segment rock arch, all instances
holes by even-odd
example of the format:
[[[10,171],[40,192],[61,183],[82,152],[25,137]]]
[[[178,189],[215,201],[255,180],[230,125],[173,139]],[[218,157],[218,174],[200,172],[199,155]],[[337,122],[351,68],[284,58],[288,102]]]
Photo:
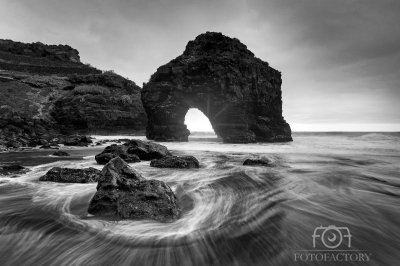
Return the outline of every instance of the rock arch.
[[[188,43],[183,54],[168,63],[158,68],[156,73],[152,75],[149,82],[144,85],[142,92],[142,101],[148,117],[148,124],[146,130],[146,135],[148,139],[159,141],[187,141],[190,133],[184,123],[185,115],[190,108],[197,108],[208,117],[216,134],[223,138],[224,142],[231,143],[270,142],[283,142],[292,140],[290,127],[282,117],[281,82],[281,72],[269,67],[269,64],[257,58],[239,40],[230,38],[218,33],[208,32],[198,36],[195,40]]]

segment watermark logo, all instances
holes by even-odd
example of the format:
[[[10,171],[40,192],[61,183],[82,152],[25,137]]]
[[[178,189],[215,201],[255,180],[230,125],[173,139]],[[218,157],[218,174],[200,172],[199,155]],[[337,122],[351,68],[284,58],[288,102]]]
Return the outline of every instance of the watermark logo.
[[[333,249],[338,247],[342,244],[343,240],[343,237],[347,238],[348,244],[348,248],[352,247],[351,246],[351,237],[350,230],[346,227],[337,227],[333,225],[330,225],[326,227],[320,226],[315,228],[314,233],[312,236],[313,238],[313,246],[315,249],[316,245],[316,239],[319,238],[321,239],[322,243],[326,248]]]
[[[294,261],[328,261],[332,262],[339,261],[337,262],[348,261],[370,261],[372,254],[367,250],[357,250],[351,249],[352,236],[348,227],[338,227],[334,225],[324,226],[316,227],[312,235],[313,249],[309,250],[298,250],[294,257]]]

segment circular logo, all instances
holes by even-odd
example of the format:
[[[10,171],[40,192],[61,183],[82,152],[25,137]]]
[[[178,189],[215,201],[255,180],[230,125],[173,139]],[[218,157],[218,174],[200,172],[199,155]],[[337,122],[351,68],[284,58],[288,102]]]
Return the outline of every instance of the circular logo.
[[[321,236],[322,242],[327,248],[332,248],[330,249],[337,248],[342,242],[343,238],[342,234],[339,229],[335,228],[326,228],[324,232],[323,232]]]

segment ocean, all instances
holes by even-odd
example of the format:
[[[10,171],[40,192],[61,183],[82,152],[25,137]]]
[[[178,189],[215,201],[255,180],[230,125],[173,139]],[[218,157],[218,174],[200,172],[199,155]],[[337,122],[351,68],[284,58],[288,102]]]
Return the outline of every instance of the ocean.
[[[15,162],[25,164],[31,171],[16,176],[0,175],[0,266],[131,265],[342,265],[400,265],[400,133],[306,133],[294,132],[292,143],[225,144],[215,138],[204,136],[192,137],[190,142],[162,143],[175,155],[194,155],[201,164],[200,169],[162,169],[150,167],[148,161],[130,164],[147,179],[157,179],[166,182],[177,196],[181,212],[179,219],[171,223],[151,221],[124,220],[96,217],[87,214],[88,203],[96,191],[96,184],[69,184],[38,181],[49,169],[56,166],[74,168],[93,167],[103,169],[94,161],[94,155],[102,151],[106,145],[86,148],[65,148],[72,156],[68,158],[51,157],[53,151],[41,150],[0,154],[0,164]],[[263,158],[272,162],[269,167],[243,166],[244,159]],[[97,138],[113,138],[107,136]]]

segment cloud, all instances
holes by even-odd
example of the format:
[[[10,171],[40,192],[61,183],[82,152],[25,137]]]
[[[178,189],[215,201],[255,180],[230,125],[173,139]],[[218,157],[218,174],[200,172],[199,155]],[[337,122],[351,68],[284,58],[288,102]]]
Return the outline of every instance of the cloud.
[[[297,0],[197,0],[145,0],[129,1],[71,0],[67,1],[53,0],[0,0],[2,2],[0,32],[3,37],[25,42],[64,43],[79,49],[82,60],[102,69],[112,69],[142,85],[156,69],[182,53],[188,41],[206,31],[219,31],[229,36],[238,38],[259,57],[283,73],[283,97],[285,118],[290,123],[400,123],[400,106],[397,102],[400,96],[400,32],[396,29],[400,22],[400,2],[391,0],[337,0],[333,1]]]

